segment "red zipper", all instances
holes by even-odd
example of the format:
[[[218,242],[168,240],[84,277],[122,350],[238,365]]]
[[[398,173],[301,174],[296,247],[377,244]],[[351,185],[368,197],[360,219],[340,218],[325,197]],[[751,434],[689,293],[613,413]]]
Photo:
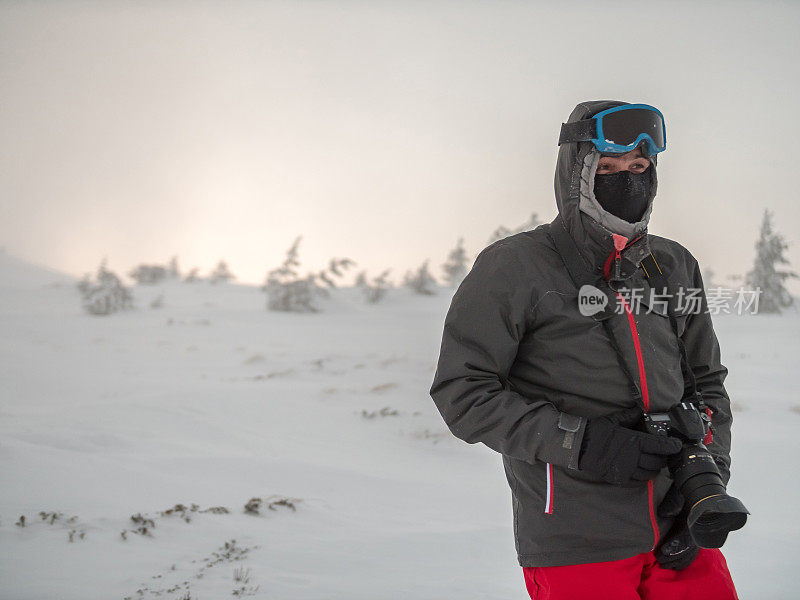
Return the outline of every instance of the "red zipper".
[[[649,411],[649,394],[644,367],[643,359],[638,332],[633,314],[624,297],[615,291],[615,293],[624,306],[627,316],[632,335],[635,350],[637,359],[638,369],[643,403],[645,411]]]
[[[630,307],[622,296],[615,289],[615,294],[621,302],[626,312],[636,354],[643,403],[645,411],[649,411],[649,395],[640,341],[634,317]],[[604,266],[604,274],[607,281],[609,278],[611,261],[614,260],[616,280],[620,278],[621,262],[621,251],[644,235],[642,234],[630,241],[624,236],[613,234],[614,250],[609,256]],[[653,480],[648,480],[648,506],[649,516],[654,535],[654,540],[651,551],[655,549],[660,537],[660,534],[656,518],[654,503],[654,487]]]
[[[625,300],[622,295],[615,291],[616,296],[621,301],[627,315],[636,354],[643,402],[645,411],[649,411],[649,397],[642,353],[638,332],[633,314],[628,304]],[[655,549],[660,537],[660,533],[657,523],[654,506],[654,489],[653,480],[648,480],[648,507],[650,519],[654,534],[654,541],[651,551]]]

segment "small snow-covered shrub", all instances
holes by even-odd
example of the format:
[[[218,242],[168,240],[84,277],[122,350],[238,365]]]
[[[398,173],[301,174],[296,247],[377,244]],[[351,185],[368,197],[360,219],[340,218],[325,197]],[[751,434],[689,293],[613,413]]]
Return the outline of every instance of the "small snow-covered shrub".
[[[319,293],[324,296],[329,297],[330,295],[327,288],[335,288],[337,287],[332,277],[342,278],[345,270],[356,263],[348,258],[331,258],[328,267],[313,275],[316,283],[319,289]]]
[[[151,265],[141,264],[129,272],[127,275],[141,285],[154,285],[163,281],[170,275],[168,268],[161,265]]]
[[[302,279],[286,280],[274,274],[268,278],[264,288],[268,296],[267,305],[268,310],[292,312],[318,312],[321,310],[314,304],[314,297],[320,293],[320,289],[316,284],[312,275]]]
[[[227,264],[224,260],[220,260],[214,270],[209,275],[209,281],[211,284],[224,283],[236,278],[230,271]]]
[[[379,410],[373,411],[367,411],[366,409],[362,409],[361,416],[366,419],[374,419],[377,417],[398,416],[400,411],[387,406]]]
[[[387,269],[379,275],[375,277],[371,280],[367,280],[365,272],[362,272],[356,280],[356,285],[361,288],[368,303],[378,303],[386,294],[388,289],[392,287],[390,282],[386,279],[391,269]]]
[[[463,237],[458,240],[457,246],[448,254],[447,261],[441,266],[444,273],[443,279],[453,288],[457,287],[466,274],[468,259],[463,244]]]
[[[313,302],[317,296],[330,296],[326,288],[336,287],[333,278],[342,276],[342,271],[355,263],[350,258],[335,258],[330,261],[327,269],[301,277],[295,268],[300,264],[297,257],[299,243],[303,236],[298,236],[289,249],[283,263],[278,267],[268,272],[262,290],[267,293],[267,310],[273,310],[291,312],[319,312],[320,308]]]
[[[363,287],[367,283],[367,279],[366,270],[362,270],[356,275],[356,279],[354,281],[354,285],[357,287]]]
[[[436,281],[428,271],[428,259],[415,272],[407,271],[402,284],[412,289],[415,293],[425,295],[431,295],[436,294],[432,288],[436,285]]]
[[[169,271],[169,277],[173,279],[180,279],[180,270],[178,264],[178,260],[177,256],[173,256],[170,260],[168,269]]]
[[[188,283],[194,283],[202,280],[202,278],[199,274],[199,268],[195,267],[184,277],[183,282]]]
[[[267,309],[289,312],[318,312],[319,308],[314,305],[314,296],[318,291],[313,275],[301,279],[294,267],[301,265],[297,257],[297,249],[303,236],[298,236],[286,252],[286,257],[281,266],[267,273],[267,278],[262,288],[267,294]]]
[[[132,308],[133,297],[129,289],[123,285],[119,277],[106,268],[106,261],[104,260],[98,269],[95,282],[87,275],[76,285],[81,296],[83,309],[90,314],[99,315],[108,315],[118,311]]]
[[[277,507],[285,507],[290,509],[296,513],[297,507],[295,506],[303,500],[297,498],[282,497],[278,495],[272,495],[266,498],[255,497],[250,499],[244,506],[244,510],[245,514],[258,515],[263,507],[272,511],[277,511]]]
[[[510,229],[504,226],[498,227],[492,234],[488,243],[490,244],[496,241],[517,233],[530,230],[536,228],[541,222],[538,218],[537,213],[532,213],[531,218],[525,223],[514,229]]]

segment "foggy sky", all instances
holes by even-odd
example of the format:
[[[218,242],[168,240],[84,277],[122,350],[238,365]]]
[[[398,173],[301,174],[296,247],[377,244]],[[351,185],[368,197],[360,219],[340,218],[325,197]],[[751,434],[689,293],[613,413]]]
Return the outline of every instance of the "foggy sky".
[[[530,2],[65,2],[0,2],[0,242],[10,253],[78,275],[95,269],[105,255],[111,268],[123,274],[139,262],[164,262],[177,253],[182,269],[198,266],[206,273],[223,257],[240,280],[260,283],[299,234],[301,272],[322,268],[332,256],[352,258],[372,276],[389,267],[395,280],[428,258],[434,275],[461,235],[472,260],[498,225],[517,227],[534,212],[548,221],[556,214],[553,181],[559,127],[580,100],[613,99],[654,104],[666,115],[668,148],[659,158],[659,189],[649,231],[681,242],[725,284],[724,276],[749,270],[763,210],[772,209],[777,228],[789,240],[791,265],[800,273],[800,196],[794,152],[800,133],[797,107],[800,88],[800,4],[774,2],[570,2],[568,6]],[[798,279],[789,288],[800,293]]]

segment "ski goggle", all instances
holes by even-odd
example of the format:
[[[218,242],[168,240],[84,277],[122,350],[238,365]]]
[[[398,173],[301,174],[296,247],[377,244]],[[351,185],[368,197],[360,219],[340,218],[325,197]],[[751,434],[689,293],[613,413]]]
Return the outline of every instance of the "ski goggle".
[[[666,149],[666,133],[663,115],[659,110],[652,106],[644,104],[626,104],[607,109],[598,113],[589,119],[568,123],[562,123],[559,141],[559,145],[572,142],[591,141],[600,152],[623,153],[634,150],[642,141],[647,141],[648,155],[654,155]]]

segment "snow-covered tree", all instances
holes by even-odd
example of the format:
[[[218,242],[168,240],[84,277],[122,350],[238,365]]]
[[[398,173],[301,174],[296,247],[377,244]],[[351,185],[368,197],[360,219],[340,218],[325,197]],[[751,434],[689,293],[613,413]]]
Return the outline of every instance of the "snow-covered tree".
[[[361,270],[357,275],[353,284],[357,287],[362,287],[367,284],[367,279],[366,270]]]
[[[292,312],[319,312],[319,308],[314,303],[314,297],[320,293],[313,274],[302,279],[294,268],[300,265],[297,257],[299,243],[303,236],[298,236],[287,252],[285,260],[279,267],[268,272],[265,283],[262,288],[267,294],[267,310],[274,310]]]
[[[269,310],[276,310],[294,312],[319,312],[320,308],[314,304],[314,300],[316,296],[330,297],[329,288],[337,288],[333,279],[343,277],[344,271],[356,263],[348,258],[332,258],[327,267],[316,273],[308,273],[305,277],[301,277],[295,268],[300,264],[298,258],[298,246],[303,236],[298,236],[287,252],[286,258],[281,266],[268,272],[265,283],[262,288],[268,295],[267,306]]]
[[[444,281],[455,289],[467,273],[468,259],[463,244],[463,236],[458,241],[457,245],[448,255],[447,261],[441,266],[444,273]]]
[[[95,281],[87,274],[77,285],[82,301],[82,306],[86,312],[96,315],[108,315],[118,311],[132,308],[133,297],[129,289],[123,285],[119,277],[114,273],[108,270],[106,266],[106,259],[104,259],[98,269]]]
[[[356,264],[352,259],[346,258],[332,258],[329,262],[328,269],[331,274],[339,278],[344,277],[344,271]]]
[[[174,279],[180,279],[180,272],[178,264],[178,260],[177,256],[173,256],[170,260],[168,270],[169,268],[169,276]]]
[[[502,239],[511,235],[536,228],[541,222],[538,218],[538,214],[534,212],[528,221],[515,229],[511,229],[501,226],[493,232],[491,237],[488,243],[490,244],[500,239]]]
[[[388,289],[392,287],[387,278],[392,269],[387,269],[379,275],[368,281],[364,271],[364,276],[363,280],[359,285],[363,292],[368,303],[378,303],[386,294]]]
[[[184,277],[183,282],[188,283],[194,283],[199,281],[203,278],[199,274],[199,268],[195,267],[195,268],[191,269],[189,273]]]
[[[337,287],[333,280],[333,277],[340,278],[344,275],[344,271],[357,263],[348,258],[332,258],[329,262],[328,268],[318,272],[315,276],[317,280],[329,288],[335,288]],[[328,292],[323,286],[319,286],[322,295],[329,296]]]
[[[230,272],[227,264],[224,260],[220,260],[214,270],[209,275],[209,280],[211,284],[224,283],[236,277]]]
[[[161,265],[154,265],[141,264],[129,272],[127,275],[141,285],[153,285],[159,283],[167,278],[169,272],[167,268]]]
[[[409,287],[416,293],[426,295],[431,295],[436,294],[432,288],[436,285],[436,281],[428,271],[428,266],[429,260],[426,260],[415,272],[409,271],[404,275],[403,285]]]
[[[788,245],[783,236],[773,231],[772,224],[772,216],[769,210],[765,208],[759,238],[755,245],[756,255],[753,268],[746,275],[745,284],[752,289],[760,288],[761,292],[758,299],[758,311],[766,313],[780,313],[782,308],[790,306],[793,300],[784,284],[786,279],[792,277],[797,277],[797,274],[789,270],[779,270],[778,266],[783,264],[788,266],[789,262],[784,255]]]
[[[317,312],[321,311],[314,303],[315,297],[320,293],[313,276],[309,274],[304,278],[300,278],[282,283],[278,283],[274,280],[267,283],[268,303],[268,309],[292,312]]]

